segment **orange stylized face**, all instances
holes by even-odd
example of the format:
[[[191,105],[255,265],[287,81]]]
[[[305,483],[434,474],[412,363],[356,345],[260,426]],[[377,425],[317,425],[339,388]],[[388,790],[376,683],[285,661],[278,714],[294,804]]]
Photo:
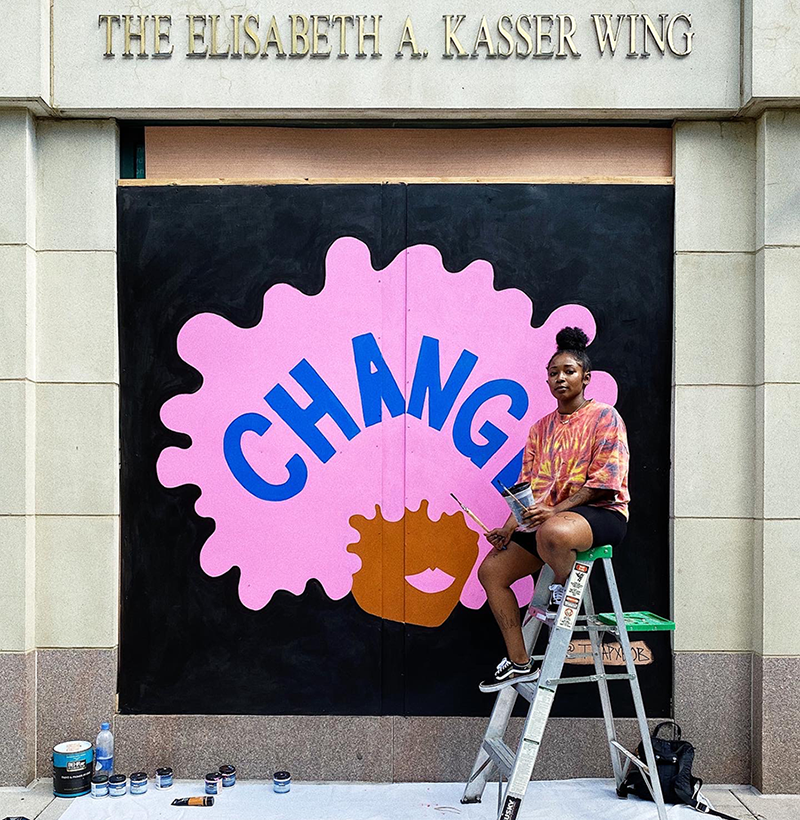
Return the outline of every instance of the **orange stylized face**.
[[[360,540],[346,549],[362,558],[362,568],[353,575],[353,594],[359,606],[367,612],[389,620],[433,627],[441,625],[451,613],[459,599],[464,585],[478,556],[478,535],[467,527],[462,514],[444,515],[434,523],[427,516],[428,502],[423,500],[418,511],[406,510],[403,518],[395,522],[385,521],[378,505],[373,519],[353,515],[349,523],[362,534]]]

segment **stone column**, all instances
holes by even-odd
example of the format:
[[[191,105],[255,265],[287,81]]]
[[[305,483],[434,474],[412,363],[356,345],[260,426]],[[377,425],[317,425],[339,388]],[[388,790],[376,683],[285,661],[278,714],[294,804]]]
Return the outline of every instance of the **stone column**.
[[[697,770],[707,782],[750,783],[750,715],[753,606],[752,602],[754,486],[752,474],[755,453],[753,340],[754,334],[754,268],[755,130],[752,122],[683,122],[675,126],[675,311],[672,529],[673,533],[673,611],[677,627],[674,637],[674,713],[686,736],[697,746]]]
[[[112,719],[115,705],[119,575],[118,406],[118,371],[116,309],[116,184],[118,165],[117,125],[109,121],[44,121],[38,123],[36,343],[36,637],[38,649],[37,700],[37,771],[40,776],[50,773],[49,753],[54,743],[73,738],[93,740],[101,721]]]
[[[800,460],[800,345],[800,191],[800,112],[766,111],[757,122],[756,294],[756,469],[752,479],[756,491],[755,588],[755,648],[753,676],[753,784],[764,793],[800,793],[800,774],[795,759],[800,743],[800,629],[797,622],[797,599],[800,588],[800,508],[794,475]]]
[[[23,110],[0,110],[0,180],[0,273],[3,295],[0,301],[0,429],[4,430],[0,440],[0,574],[0,678],[3,696],[0,700],[0,785],[26,785],[34,778],[35,736],[35,676],[36,672],[34,598],[35,559],[34,476],[36,396],[34,383],[36,270],[36,136],[34,119]]]

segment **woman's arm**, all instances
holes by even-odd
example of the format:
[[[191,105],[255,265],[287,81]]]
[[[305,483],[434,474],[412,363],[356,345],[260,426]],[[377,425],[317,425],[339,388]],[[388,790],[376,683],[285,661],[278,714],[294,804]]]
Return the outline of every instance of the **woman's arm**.
[[[574,507],[584,505],[600,498],[609,497],[615,494],[613,490],[593,488],[584,485],[575,493],[551,509],[553,510],[553,514],[566,511]]]
[[[519,526],[512,512],[503,526],[490,531],[486,535],[487,540],[497,549],[501,550],[505,549],[513,534]]]
[[[586,504],[598,499],[615,495],[613,490],[591,488],[584,485],[572,495],[554,507],[550,507],[543,504],[537,504],[527,509],[523,515],[527,524],[538,527],[551,517],[560,512],[565,512],[575,507]]]

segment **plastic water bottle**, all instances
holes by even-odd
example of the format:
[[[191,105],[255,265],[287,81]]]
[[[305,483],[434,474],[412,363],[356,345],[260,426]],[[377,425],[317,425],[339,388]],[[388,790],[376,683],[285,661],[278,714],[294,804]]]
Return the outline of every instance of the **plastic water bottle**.
[[[109,775],[113,774],[114,750],[114,738],[108,722],[101,723],[101,730],[97,736],[95,748],[95,772]]]

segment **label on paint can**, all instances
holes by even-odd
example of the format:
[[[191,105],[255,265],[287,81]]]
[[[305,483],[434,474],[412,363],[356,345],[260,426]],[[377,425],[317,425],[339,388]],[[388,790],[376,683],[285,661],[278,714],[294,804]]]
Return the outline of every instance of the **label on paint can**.
[[[205,778],[205,793],[208,795],[218,795],[220,790],[220,786],[223,776],[218,772],[214,772],[206,775]]]
[[[112,775],[109,779],[109,797],[119,797],[124,796],[127,792],[127,779],[125,775]]]
[[[91,790],[91,779],[93,771],[93,748],[91,743],[87,741],[71,741],[56,745],[53,749],[53,791],[55,796],[62,797],[74,797],[89,794]]]
[[[275,771],[273,778],[273,789],[275,793],[289,793],[291,786],[291,777],[289,771]]]
[[[155,777],[155,787],[160,790],[171,788],[173,784],[173,770],[169,766],[156,769]]]
[[[219,767],[219,772],[222,777],[222,784],[223,788],[228,788],[234,786],[236,782],[236,767],[231,765],[223,765]]]
[[[100,774],[92,777],[91,782],[91,797],[98,798],[108,796],[109,792],[108,776]]]
[[[142,772],[137,772],[130,775],[130,793],[133,795],[143,794],[147,792],[148,786],[148,778],[146,773]]]

